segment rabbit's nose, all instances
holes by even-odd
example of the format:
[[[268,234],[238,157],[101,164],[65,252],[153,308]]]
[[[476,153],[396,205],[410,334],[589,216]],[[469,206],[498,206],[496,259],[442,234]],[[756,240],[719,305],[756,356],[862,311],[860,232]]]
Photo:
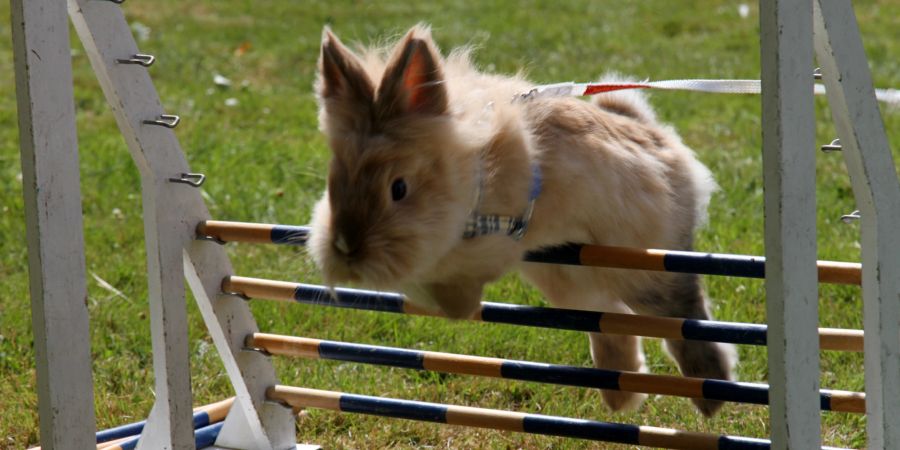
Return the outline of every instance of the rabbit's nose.
[[[357,241],[352,241],[347,239],[343,233],[338,233],[332,245],[342,254],[346,256],[349,256],[356,252],[359,246]]]

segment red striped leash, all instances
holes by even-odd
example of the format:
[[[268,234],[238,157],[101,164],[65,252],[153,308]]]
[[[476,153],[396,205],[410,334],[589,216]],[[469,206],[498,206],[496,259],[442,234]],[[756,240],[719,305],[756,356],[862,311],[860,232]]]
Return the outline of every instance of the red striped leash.
[[[741,94],[759,94],[761,90],[761,80],[697,79],[689,80],[674,80],[635,82],[583,83],[567,82],[536,86],[527,92],[515,96],[514,101],[528,101],[540,98],[575,96],[584,96],[629,89],[645,89],[678,90],[714,93]],[[875,89],[876,98],[880,101],[893,104],[900,105],[900,90],[894,89]],[[825,85],[815,83],[813,92],[817,95],[825,94]]]

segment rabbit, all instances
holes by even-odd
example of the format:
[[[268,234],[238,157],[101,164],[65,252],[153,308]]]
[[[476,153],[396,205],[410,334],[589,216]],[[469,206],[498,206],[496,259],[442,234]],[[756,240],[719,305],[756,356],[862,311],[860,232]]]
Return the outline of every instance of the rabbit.
[[[692,250],[694,231],[705,219],[705,209],[716,186],[709,170],[701,164],[672,128],[659,122],[645,98],[635,91],[602,94],[589,101],[572,98],[536,98],[530,101],[510,101],[534,86],[522,77],[481,73],[473,67],[465,47],[442,58],[426,25],[412,27],[392,48],[362,49],[360,56],[352,52],[326,27],[324,31],[315,90],[319,107],[319,124],[332,152],[325,192],[313,209],[309,250],[327,285],[349,282],[380,290],[398,290],[417,306],[455,318],[468,318],[479,309],[483,286],[516,267],[555,307],[709,320],[708,302],[697,275],[530,263],[520,261],[527,251],[570,242],[649,248]],[[667,340],[665,345],[685,376],[731,380],[736,355],[731,345],[697,341]],[[588,333],[594,366],[608,369],[647,372],[639,337]],[[516,234],[494,229],[472,235],[471,223],[474,216],[519,219]],[[644,401],[645,394],[602,390],[604,401],[613,410],[634,410]],[[701,413],[711,417],[723,404],[717,400],[692,399]]]

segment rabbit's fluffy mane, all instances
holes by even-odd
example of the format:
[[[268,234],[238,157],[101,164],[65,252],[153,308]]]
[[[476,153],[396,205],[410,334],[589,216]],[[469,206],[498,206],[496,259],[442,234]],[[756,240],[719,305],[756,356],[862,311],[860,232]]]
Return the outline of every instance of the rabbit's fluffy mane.
[[[513,97],[526,91],[533,85],[520,73],[509,75],[498,75],[481,72],[471,59],[476,47],[470,45],[453,48],[441,61],[451,118],[466,130],[465,136],[472,148],[480,148],[485,146],[501,126],[514,119],[513,115],[517,114],[511,104]],[[393,54],[396,50],[397,40],[369,46],[358,44],[353,47],[353,51],[359,58],[363,69],[373,83],[376,91]],[[419,24],[408,33],[417,36],[426,36],[430,39],[431,32],[428,26]],[[415,124],[406,124],[414,126],[406,128],[403,132],[414,133],[416,128]]]

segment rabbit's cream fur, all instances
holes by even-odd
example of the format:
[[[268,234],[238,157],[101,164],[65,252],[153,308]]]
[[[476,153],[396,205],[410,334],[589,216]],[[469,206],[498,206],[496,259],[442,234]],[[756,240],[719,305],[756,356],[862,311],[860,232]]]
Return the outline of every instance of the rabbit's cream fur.
[[[328,29],[324,33],[317,93],[320,104],[320,124],[333,152],[326,193],[315,208],[310,250],[327,283],[354,282],[373,288],[401,290],[414,304],[455,317],[468,317],[478,309],[483,286],[515,267],[557,307],[702,319],[710,318],[697,275],[582,267],[520,262],[526,250],[575,242],[646,248],[692,249],[694,230],[703,219],[714,184],[710,173],[670,127],[659,123],[643,96],[635,91],[595,96],[593,103],[568,97],[515,102],[510,99],[532,87],[525,79],[477,72],[463,49],[441,58],[426,27],[416,26],[390,50],[372,49],[355,56]],[[732,346],[705,342],[668,340],[666,346],[686,376],[730,379],[734,359]],[[464,224],[475,208],[479,214],[521,216],[528,205],[533,166],[539,166],[543,185],[524,239],[516,240],[502,233],[463,240]],[[638,337],[590,334],[593,360],[599,368],[645,371]],[[608,404],[615,409],[637,407],[644,396],[635,393],[603,391]],[[703,413],[711,416],[722,403],[714,401],[694,400]],[[402,178],[408,193],[398,200],[392,198],[392,185]]]

